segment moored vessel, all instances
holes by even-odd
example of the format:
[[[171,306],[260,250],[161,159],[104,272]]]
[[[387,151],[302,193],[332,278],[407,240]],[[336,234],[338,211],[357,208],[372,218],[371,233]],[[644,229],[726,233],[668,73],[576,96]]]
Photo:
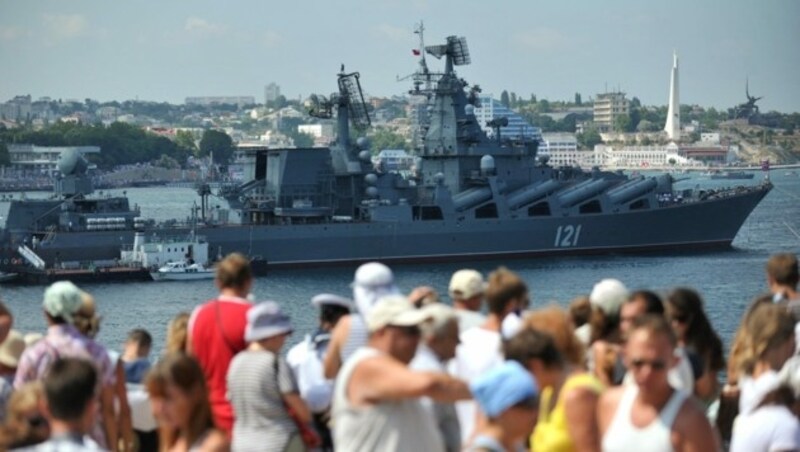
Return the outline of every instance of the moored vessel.
[[[73,262],[119,259],[121,247],[136,246],[137,238],[188,236],[196,232],[218,256],[239,251],[265,267],[296,267],[353,264],[370,260],[390,262],[446,261],[555,255],[573,255],[662,250],[718,248],[729,247],[743,222],[772,187],[768,180],[754,186],[728,189],[676,190],[671,175],[627,177],[621,172],[551,166],[546,156],[538,156],[538,141],[501,135],[502,121],[498,121],[493,136],[485,134],[474,113],[481,89],[457,76],[454,68],[471,62],[466,40],[452,35],[442,44],[425,47],[411,94],[424,97],[426,119],[415,172],[401,173],[374,167],[368,139],[350,137],[371,124],[357,73],[338,73],[338,93],[328,98],[317,96],[309,101],[310,115],[337,120],[338,139],[326,148],[253,149],[250,181],[224,191],[241,221],[233,222],[219,209],[212,218],[207,207],[208,190],[200,190],[201,206],[186,220],[157,223],[143,218],[137,206],[130,207],[125,197],[94,197],[77,158],[65,156],[62,180],[57,181],[56,196],[49,200],[12,200],[6,226],[0,233],[0,263],[19,258],[19,245],[26,244],[47,269]],[[444,61],[442,72],[428,71],[425,54]],[[22,266],[30,266],[31,259],[22,259]],[[180,254],[168,261],[182,261]]]

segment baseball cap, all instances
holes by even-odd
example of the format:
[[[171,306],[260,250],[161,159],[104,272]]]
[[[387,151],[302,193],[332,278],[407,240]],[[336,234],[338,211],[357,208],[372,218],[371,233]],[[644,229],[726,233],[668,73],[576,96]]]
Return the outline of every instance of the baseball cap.
[[[250,308],[247,313],[247,324],[245,332],[245,341],[250,342],[257,341],[292,332],[292,327],[289,317],[283,313],[277,303],[270,301],[264,301]]]
[[[58,281],[49,286],[44,292],[43,303],[43,307],[46,312],[53,317],[60,317],[70,323],[73,321],[73,316],[80,308],[83,302],[82,295],[82,291],[70,281]]]
[[[311,300],[311,304],[319,308],[324,305],[331,305],[340,306],[348,309],[352,309],[354,303],[350,299],[336,295],[327,293],[324,293],[313,296]]]
[[[457,271],[452,275],[449,286],[449,294],[452,299],[461,299],[465,300],[473,297],[476,295],[484,293],[485,289],[485,284],[481,273],[475,270],[469,269],[463,269]]]
[[[402,295],[390,295],[380,298],[367,316],[367,325],[370,332],[376,331],[386,326],[413,326],[418,325],[429,318],[429,314],[423,309],[418,309]]]
[[[514,405],[525,400],[538,396],[538,389],[536,383],[531,374],[515,361],[505,361],[504,363],[483,374],[470,384],[470,389],[481,410],[490,418],[496,417]]]
[[[605,314],[613,315],[618,314],[622,305],[627,299],[629,295],[629,291],[622,282],[616,279],[603,279],[594,286],[589,298],[592,305],[599,307]]]

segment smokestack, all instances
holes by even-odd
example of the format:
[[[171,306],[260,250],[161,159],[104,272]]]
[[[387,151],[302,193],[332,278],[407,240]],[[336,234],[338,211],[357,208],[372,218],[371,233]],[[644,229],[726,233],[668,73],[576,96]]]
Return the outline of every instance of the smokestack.
[[[671,75],[670,90],[666,123],[664,129],[668,137],[672,141],[678,141],[680,138],[680,115],[679,92],[678,65],[678,58],[676,53],[674,51],[673,56],[674,60]]]

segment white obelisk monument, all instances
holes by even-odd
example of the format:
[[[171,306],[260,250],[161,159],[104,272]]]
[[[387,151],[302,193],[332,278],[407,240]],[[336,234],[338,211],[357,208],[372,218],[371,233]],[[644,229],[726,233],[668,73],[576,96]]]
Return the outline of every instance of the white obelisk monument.
[[[678,58],[676,53],[673,54],[674,60],[671,75],[670,91],[666,123],[664,129],[669,139],[674,142],[680,140],[680,115],[679,92],[678,67]]]

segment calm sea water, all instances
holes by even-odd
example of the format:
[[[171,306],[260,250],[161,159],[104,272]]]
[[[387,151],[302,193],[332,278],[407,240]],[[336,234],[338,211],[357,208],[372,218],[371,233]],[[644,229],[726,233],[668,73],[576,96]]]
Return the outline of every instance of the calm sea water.
[[[679,285],[698,289],[705,299],[708,316],[726,344],[731,338],[744,308],[755,295],[765,291],[764,265],[769,255],[778,251],[800,253],[800,177],[785,175],[786,171],[772,171],[775,188],[761,203],[743,226],[730,251],[696,254],[654,254],[639,256],[616,255],[596,257],[547,258],[530,260],[462,262],[448,264],[402,265],[393,267],[399,285],[406,293],[418,285],[432,285],[445,297],[450,275],[458,269],[468,267],[486,273],[503,264],[519,273],[531,288],[533,308],[552,303],[566,305],[575,296],[589,292],[596,281],[608,277],[618,278],[631,288],[647,288],[662,292]],[[154,335],[156,351],[162,347],[168,322],[177,313],[190,310],[217,294],[212,281],[184,282],[88,284],[82,287],[95,296],[103,319],[98,340],[107,346],[119,350],[128,330],[143,326]],[[297,341],[316,324],[316,313],[308,300],[317,293],[326,292],[348,295],[355,267],[275,271],[257,280],[253,291],[258,300],[276,300],[291,316],[297,332],[291,341]],[[126,190],[132,202],[141,205],[144,216],[159,219],[188,216],[190,207],[199,198],[191,189],[141,188]],[[41,309],[43,287],[10,285],[0,287],[0,296],[15,315],[15,328],[25,332],[44,331],[45,322]],[[762,175],[751,181],[712,181],[697,175],[679,183],[678,188],[723,186],[737,184],[757,184]]]

